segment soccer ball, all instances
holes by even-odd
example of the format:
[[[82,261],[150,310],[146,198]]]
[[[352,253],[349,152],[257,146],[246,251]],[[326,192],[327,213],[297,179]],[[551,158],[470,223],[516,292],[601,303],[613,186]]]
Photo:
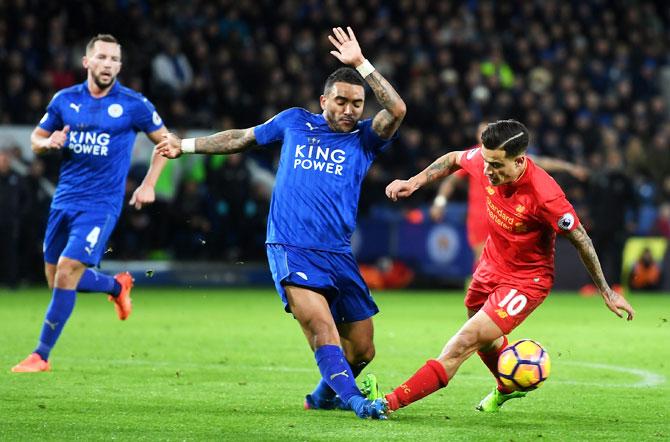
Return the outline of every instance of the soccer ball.
[[[545,349],[537,342],[529,339],[522,339],[509,344],[501,353],[498,360],[498,371],[500,380],[504,386],[512,390],[523,391],[527,391],[536,389],[550,376],[551,364],[549,355]]]

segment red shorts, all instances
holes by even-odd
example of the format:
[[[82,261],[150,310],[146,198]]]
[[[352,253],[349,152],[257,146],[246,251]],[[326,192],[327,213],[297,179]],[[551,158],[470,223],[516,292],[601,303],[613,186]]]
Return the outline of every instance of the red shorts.
[[[528,315],[543,302],[550,292],[550,288],[541,288],[529,281],[521,279],[516,281],[504,280],[500,278],[492,278],[487,280],[473,279],[469,287],[465,300],[465,305],[469,310],[478,311],[482,309],[499,327],[504,334],[508,334],[525,320]]]

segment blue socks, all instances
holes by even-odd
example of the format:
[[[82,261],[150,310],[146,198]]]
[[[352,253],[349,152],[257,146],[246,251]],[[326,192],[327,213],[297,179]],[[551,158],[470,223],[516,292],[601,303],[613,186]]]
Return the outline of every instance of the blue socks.
[[[322,377],[322,381],[317,387],[318,391],[321,385],[324,381],[330,389],[334,391],[346,405],[351,398],[357,396],[364,400],[354,380],[354,374],[345,357],[341,348],[335,345],[325,345],[315,350],[315,358]]]
[[[48,360],[49,354],[59,337],[64,326],[71,314],[74,308],[76,298],[76,294],[75,290],[71,290],[54,288],[52,298],[47,310],[38,346],[35,350],[44,360]]]
[[[81,292],[101,292],[110,294],[114,296],[118,296],[122,286],[111,276],[97,272],[95,270],[88,268],[82,275],[76,291]]]
[[[335,398],[336,394],[334,390],[327,383],[323,377],[319,382],[314,390],[310,395],[318,400],[331,401]],[[350,366],[354,378],[356,378],[365,367],[367,364],[363,363],[355,366]]]

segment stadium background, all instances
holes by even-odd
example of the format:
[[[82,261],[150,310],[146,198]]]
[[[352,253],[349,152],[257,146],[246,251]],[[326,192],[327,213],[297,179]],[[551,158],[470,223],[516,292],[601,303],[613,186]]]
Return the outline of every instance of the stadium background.
[[[171,131],[194,134],[255,125],[287,107],[301,106],[316,112],[324,78],[338,66],[325,37],[333,25],[352,25],[367,57],[395,85],[409,107],[397,143],[371,168],[361,196],[359,234],[354,243],[359,260],[385,269],[395,261],[408,265],[416,274],[415,286],[458,283],[471,269],[463,229],[465,190],[458,193],[442,226],[427,221],[426,208],[435,193],[426,190],[398,206],[387,203],[382,189],[394,178],[411,176],[444,152],[472,145],[478,121],[513,117],[527,124],[533,135],[531,152],[569,160],[591,168],[591,179],[582,183],[566,175],[556,175],[595,240],[611,281],[623,241],[630,235],[670,237],[670,103],[669,8],[661,1],[526,2],[348,1],[160,2],[156,1],[50,2],[16,0],[0,2],[0,189],[2,284],[43,282],[41,244],[52,186],[57,182],[59,155],[32,158],[27,139],[54,93],[85,78],[80,62],[86,41],[95,33],[110,32],[121,41],[124,61],[119,81],[149,96]],[[190,157],[170,164],[158,186],[159,201],[143,211],[125,210],[113,236],[103,269],[132,268],[145,283],[237,284],[269,282],[263,247],[268,200],[279,149],[262,149],[240,157]],[[575,254],[559,242],[557,286],[575,289],[588,280]],[[142,135],[128,182],[128,197],[146,171],[150,146]],[[379,109],[368,91],[366,116]],[[179,265],[181,275],[171,272],[177,261],[196,263]],[[614,176],[622,186],[610,186]],[[4,170],[8,158],[12,171]]]

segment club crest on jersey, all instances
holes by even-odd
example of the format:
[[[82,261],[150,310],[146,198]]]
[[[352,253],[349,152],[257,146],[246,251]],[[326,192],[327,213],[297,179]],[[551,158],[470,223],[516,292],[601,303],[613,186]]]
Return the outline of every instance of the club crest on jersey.
[[[527,231],[528,231],[528,227],[522,222],[516,222],[514,226],[514,231],[518,233],[523,233]]]
[[[558,221],[558,227],[562,230],[567,231],[571,229],[573,227],[575,220],[574,216],[570,213],[565,213]]]
[[[116,103],[114,103],[109,106],[107,110],[109,116],[113,118],[119,118],[123,113],[123,108],[120,104]]]

